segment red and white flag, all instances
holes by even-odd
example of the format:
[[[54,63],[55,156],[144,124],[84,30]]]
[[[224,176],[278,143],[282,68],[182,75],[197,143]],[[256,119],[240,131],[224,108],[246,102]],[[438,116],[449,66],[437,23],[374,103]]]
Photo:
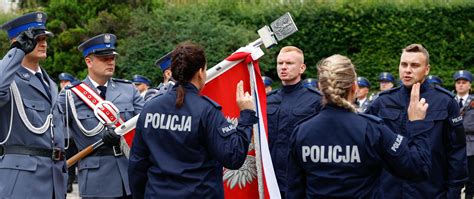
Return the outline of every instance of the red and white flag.
[[[244,84],[244,90],[252,94],[255,100],[256,110],[259,120],[258,124],[254,126],[254,136],[245,162],[241,168],[237,170],[231,170],[224,168],[224,184],[225,198],[262,198],[280,198],[280,194],[273,167],[268,146],[267,131],[266,102],[266,96],[265,89],[258,64],[258,59],[263,53],[259,47],[246,47],[240,49],[220,63],[208,71],[208,78],[205,86],[201,93],[209,97],[222,106],[222,112],[228,120],[236,126],[240,111],[236,102],[236,86],[239,81],[243,80]],[[217,67],[218,71],[210,75],[210,71]]]

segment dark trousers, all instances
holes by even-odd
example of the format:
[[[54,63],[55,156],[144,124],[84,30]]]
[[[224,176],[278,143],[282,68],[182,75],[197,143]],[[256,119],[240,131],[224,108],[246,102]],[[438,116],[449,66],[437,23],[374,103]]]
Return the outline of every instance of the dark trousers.
[[[470,195],[472,197],[474,194],[474,156],[468,156],[467,159],[468,165],[467,163],[468,168],[469,178],[467,182],[466,183],[465,188],[465,192],[466,196]]]
[[[69,146],[67,150],[66,148],[66,158],[68,159],[72,157],[79,152],[74,141],[75,140],[71,138],[70,140],[69,138]],[[72,185],[76,177],[76,172],[77,164],[74,164],[74,165],[68,168],[68,185]],[[67,145],[68,140],[67,138],[65,142]]]

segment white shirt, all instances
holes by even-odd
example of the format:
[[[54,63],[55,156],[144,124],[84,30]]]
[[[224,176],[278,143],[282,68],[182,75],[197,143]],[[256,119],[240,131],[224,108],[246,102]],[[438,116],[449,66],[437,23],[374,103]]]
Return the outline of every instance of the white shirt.
[[[456,100],[459,104],[460,99],[462,99],[462,104],[464,108],[464,106],[466,101],[467,101],[469,94],[467,94],[463,96],[462,97],[458,95],[456,95]]]
[[[36,75],[34,74],[39,73],[41,74],[43,78],[42,80],[45,84],[49,86],[49,84],[46,80],[45,82],[44,75],[42,73],[40,66],[39,68],[38,66],[37,71],[34,71],[29,68],[28,68],[24,66],[23,67],[29,71],[32,75]]]
[[[87,78],[90,80],[94,87],[96,91],[100,94],[102,92],[96,87],[100,86],[100,85],[88,76]],[[108,85],[108,80],[103,86],[107,87]]]

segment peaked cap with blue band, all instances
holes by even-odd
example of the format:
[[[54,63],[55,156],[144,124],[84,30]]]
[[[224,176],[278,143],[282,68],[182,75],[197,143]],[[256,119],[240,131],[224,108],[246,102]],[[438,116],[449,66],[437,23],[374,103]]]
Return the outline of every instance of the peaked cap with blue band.
[[[270,77],[264,76],[262,76],[262,79],[264,83],[265,87],[270,86],[272,86],[270,85],[274,82],[273,81]]]
[[[159,66],[163,72],[169,68],[171,64],[171,56],[173,51],[168,52],[167,54],[160,58],[155,62],[155,66]]]
[[[311,87],[314,88],[318,88],[317,81],[317,79],[313,78],[307,78],[303,80],[303,86],[307,88]]]
[[[132,79],[132,82],[135,83],[143,83],[149,85],[150,85],[151,81],[147,78],[143,76],[139,75],[134,75]]]
[[[387,72],[384,72],[380,73],[379,77],[379,81],[388,81],[394,83],[395,83],[395,79],[391,73]]]
[[[456,81],[460,79],[464,79],[470,82],[472,82],[472,78],[473,78],[471,73],[469,71],[465,70],[462,70],[455,72],[453,76],[453,79]]]
[[[42,12],[32,12],[19,17],[12,20],[3,24],[0,28],[1,29],[6,31],[10,40],[15,38],[22,32],[30,29],[34,29],[35,30],[34,34],[36,34],[34,36],[44,35],[53,36],[52,32],[46,31],[46,23],[47,17],[46,13]]]
[[[59,80],[63,81],[67,81],[74,82],[75,81],[75,77],[68,73],[64,73],[66,72],[59,74],[58,79],[59,77]]]
[[[370,83],[366,78],[362,77],[357,77],[357,82],[359,87],[365,87],[370,88]]]
[[[79,45],[78,50],[82,52],[84,57],[86,57],[92,54],[99,56],[113,55],[117,55],[118,54],[115,50],[116,36],[112,34],[106,33],[105,34],[101,34],[89,39],[81,44]]]
[[[442,85],[443,83],[443,81],[437,76],[433,75],[429,75],[426,79],[428,82],[429,83],[433,85]]]

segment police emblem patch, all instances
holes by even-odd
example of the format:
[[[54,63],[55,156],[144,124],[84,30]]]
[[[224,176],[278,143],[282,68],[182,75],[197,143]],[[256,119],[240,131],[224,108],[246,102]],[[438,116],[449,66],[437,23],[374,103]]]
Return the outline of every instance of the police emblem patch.
[[[110,43],[111,36],[109,34],[105,34],[104,37],[104,43]]]
[[[42,14],[42,13],[37,13],[36,20],[38,22],[42,22],[43,15]]]

